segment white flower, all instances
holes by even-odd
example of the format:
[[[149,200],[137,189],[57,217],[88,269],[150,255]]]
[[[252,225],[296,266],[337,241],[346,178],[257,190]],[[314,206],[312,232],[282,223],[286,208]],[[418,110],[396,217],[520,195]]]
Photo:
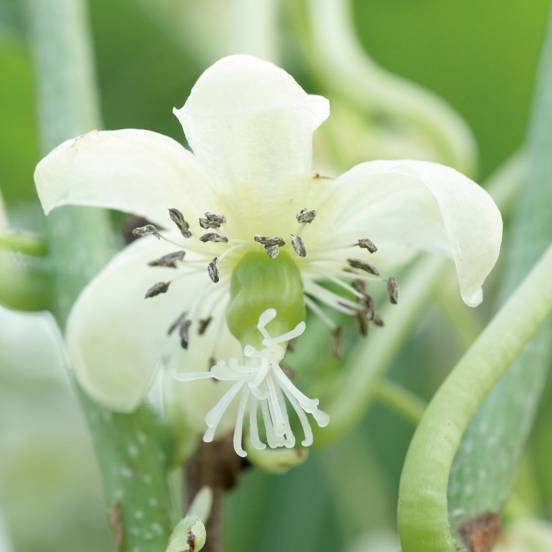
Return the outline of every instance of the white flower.
[[[237,454],[243,457],[247,455],[242,445],[243,425],[246,413],[249,421],[250,443],[257,449],[267,448],[259,436],[257,414],[259,407],[261,413],[267,439],[271,448],[283,447],[294,448],[296,440],[290,424],[286,403],[286,398],[294,410],[301,424],[304,435],[301,445],[308,448],[313,442],[313,434],[306,413],[311,414],[320,427],[325,427],[329,421],[329,416],[318,408],[319,401],[307,397],[293,384],[280,365],[286,351],[287,342],[301,335],[305,329],[305,323],[301,322],[292,330],[273,339],[265,328],[277,315],[276,309],[268,309],[260,315],[257,327],[263,338],[262,343],[264,348],[260,351],[251,346],[246,346],[244,350],[245,361],[241,363],[236,358],[218,361],[209,372],[176,373],[175,377],[184,382],[209,379],[232,382],[231,386],[213,408],[207,413],[206,420],[208,428],[203,437],[205,442],[213,441],[218,426],[232,401],[239,395],[239,403],[234,430],[233,443]]]
[[[481,286],[498,258],[502,229],[501,215],[487,192],[457,171],[437,164],[418,161],[379,161],[362,163],[334,180],[312,172],[312,134],[330,113],[327,99],[305,93],[289,74],[270,63],[248,56],[239,55],[223,58],[202,74],[182,109],[176,111],[193,153],[168,137],[142,130],[96,131],[63,143],[38,164],[35,176],[38,192],[45,212],[66,203],[112,208],[143,216],[153,223],[138,232],[147,235],[121,251],[81,294],[68,321],[67,342],[77,378],[92,396],[116,410],[132,411],[145,397],[157,372],[161,355],[181,371],[207,370],[217,360],[240,356],[242,348],[229,329],[246,345],[254,345],[258,316],[269,307],[279,310],[274,322],[283,333],[296,326],[299,309],[290,314],[298,302],[326,321],[336,337],[339,331],[319,306],[321,302],[358,319],[363,331],[369,322],[381,323],[369,294],[371,285],[380,285],[383,279],[375,265],[389,267],[410,259],[420,251],[438,252],[454,260],[463,301],[475,307],[482,299]],[[192,424],[198,425],[203,417],[196,398],[227,393],[226,385],[207,381],[189,386],[183,405]],[[263,350],[260,357],[249,356],[244,366],[224,362],[226,374],[250,368],[267,356]],[[247,273],[250,281],[240,293],[236,275],[244,264],[260,267]],[[396,281],[387,281],[392,301],[396,299]],[[320,285],[325,280],[334,283],[343,295]],[[279,371],[272,368],[266,382],[273,381]],[[273,410],[267,428],[277,425]],[[278,269],[291,279],[279,281]],[[221,362],[213,374],[222,374]],[[247,386],[254,398],[256,387]],[[237,300],[246,302],[234,309]]]

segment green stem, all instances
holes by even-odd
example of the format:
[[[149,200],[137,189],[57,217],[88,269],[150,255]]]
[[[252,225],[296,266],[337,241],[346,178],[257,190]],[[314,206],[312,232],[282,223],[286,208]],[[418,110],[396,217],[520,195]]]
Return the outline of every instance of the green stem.
[[[448,377],[428,407],[411,443],[404,465],[400,488],[398,518],[401,541],[405,552],[442,552],[455,550],[454,541],[449,529],[447,502],[447,489],[451,467],[463,434],[482,401],[541,326],[552,311],[552,246],[506,304],[490,323]]]
[[[399,384],[391,381],[387,379],[383,379],[378,385],[376,391],[376,398],[381,402],[402,416],[407,421],[416,426],[423,416],[424,411],[427,406],[424,402],[410,391]]]
[[[429,138],[442,161],[468,173],[473,173],[476,165],[476,148],[473,136],[464,122],[444,101],[418,85],[394,75],[378,66],[363,50],[356,39],[352,23],[350,0],[305,0],[310,33],[303,28],[297,35],[301,43],[310,42],[304,46],[306,58],[316,73],[320,75],[325,85],[369,113],[384,112],[402,123],[414,126],[417,133],[422,132]],[[300,18],[301,3],[296,0],[292,0],[288,3],[295,18]]]
[[[46,252],[46,242],[42,239],[34,236],[18,234],[7,233],[3,234],[0,234],[0,249],[4,248],[10,251],[32,256],[43,256]]]
[[[162,431],[156,418],[148,408],[142,407],[132,414],[115,414],[103,409],[78,389],[84,412],[89,422],[109,504],[109,516],[114,532],[116,551],[123,552],[138,549],[142,552],[157,552],[165,548],[170,532],[169,499],[165,470],[166,456],[162,449]],[[99,115],[86,14],[82,0],[26,0],[29,30],[35,64],[38,95],[38,111],[43,152],[47,152],[64,140],[99,126]],[[72,304],[82,288],[104,265],[112,254],[112,239],[106,211],[82,208],[63,207],[47,218],[49,250],[52,258],[55,299],[52,309],[61,325],[65,322]]]

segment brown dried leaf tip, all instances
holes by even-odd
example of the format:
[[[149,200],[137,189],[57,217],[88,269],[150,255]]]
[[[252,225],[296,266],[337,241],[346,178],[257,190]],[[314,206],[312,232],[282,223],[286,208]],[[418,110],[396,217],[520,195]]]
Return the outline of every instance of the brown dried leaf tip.
[[[467,548],[469,552],[491,552],[498,540],[501,531],[500,514],[499,513],[485,513],[462,523],[457,527],[458,533],[463,543]]]
[[[122,518],[122,507],[120,502],[115,502],[107,512],[108,522],[111,528],[113,533],[114,547],[115,552],[122,552],[124,543],[124,536]]]

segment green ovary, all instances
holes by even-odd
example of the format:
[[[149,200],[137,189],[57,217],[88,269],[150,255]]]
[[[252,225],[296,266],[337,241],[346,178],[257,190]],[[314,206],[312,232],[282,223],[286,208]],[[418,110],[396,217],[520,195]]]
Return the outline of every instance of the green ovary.
[[[231,296],[226,315],[229,328],[233,335],[244,345],[261,346],[262,336],[257,328],[259,317],[266,309],[273,308],[277,311],[277,317],[266,327],[271,336],[278,336],[292,329],[305,318],[305,308],[301,275],[296,263],[286,252],[281,252],[274,260],[264,252],[248,252],[235,266],[232,275],[230,292]]]

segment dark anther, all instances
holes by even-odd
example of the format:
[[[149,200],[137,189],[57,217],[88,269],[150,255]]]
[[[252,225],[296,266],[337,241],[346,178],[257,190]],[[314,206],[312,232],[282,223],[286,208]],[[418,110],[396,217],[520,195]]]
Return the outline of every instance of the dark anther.
[[[335,358],[340,359],[342,356],[342,330],[341,326],[336,326],[331,329],[332,343],[332,352]]]
[[[287,342],[286,351],[291,353],[295,351],[295,339],[293,339]]]
[[[390,277],[387,281],[387,288],[390,304],[397,304],[398,302],[399,290],[397,281],[395,277]]]
[[[322,175],[318,173],[316,173],[313,175],[313,179],[318,180],[332,180],[332,177]]]
[[[228,242],[228,238],[217,233],[213,232],[209,232],[209,233],[204,234],[200,237],[200,241],[204,243],[208,242],[221,243],[226,243]]]
[[[137,237],[148,235],[153,235],[159,239],[161,238],[160,232],[155,225],[151,224],[146,224],[145,226],[137,227],[132,230],[132,234]]]
[[[169,282],[159,282],[155,284],[150,288],[148,290],[145,295],[145,298],[150,298],[167,292],[169,288],[170,284],[170,280]]]
[[[384,322],[378,314],[374,312],[372,319],[373,324],[379,327],[383,327],[384,326]]]
[[[204,319],[200,319],[198,323],[198,333],[200,336],[204,334],[208,328],[212,320],[212,316],[207,317],[209,318]]]
[[[226,223],[226,218],[224,215],[220,215],[213,213],[209,212],[205,212],[205,216],[199,219],[199,223],[202,228],[207,229],[219,229],[221,225]]]
[[[306,257],[307,252],[303,242],[300,236],[295,234],[291,234],[290,237],[291,244],[296,254],[301,257]]]
[[[275,236],[272,237],[256,235],[254,237],[254,241],[264,246],[267,253],[271,258],[276,258],[279,253],[279,247],[284,246],[285,242],[282,238]]]
[[[272,237],[262,236],[258,235],[254,235],[254,240],[262,245],[267,246],[283,246],[285,245],[285,241],[281,238],[276,236]]]
[[[167,331],[167,335],[172,335],[173,333],[183,320],[186,318],[187,314],[185,311],[184,313],[180,314],[176,319],[169,327]]]
[[[363,248],[361,249],[366,249],[371,253],[375,253],[377,250],[377,246],[371,240],[367,238],[362,238],[364,239],[359,239],[357,242],[358,247]]]
[[[370,264],[354,258],[351,258],[347,260],[350,266],[354,268],[362,270],[375,276],[379,276],[380,274],[379,270],[374,266]]]
[[[154,267],[158,267],[177,268],[177,263],[183,260],[186,254],[184,250],[178,251],[164,255],[161,257],[148,263],[149,266]]]
[[[211,356],[208,360],[208,369],[210,370],[215,366],[217,362],[216,358],[212,357]],[[213,381],[217,381],[219,380],[215,380]]]
[[[171,219],[180,231],[182,236],[186,238],[191,238],[192,234],[189,229],[189,225],[184,218],[182,213],[178,209],[174,208],[169,208],[169,214]]]
[[[364,281],[360,279],[355,279],[351,281],[351,286],[358,292],[364,295],[366,295],[366,285]]]
[[[362,311],[360,311],[356,313],[356,318],[360,332],[365,337],[368,335],[369,331],[369,322],[366,315],[366,312]]]
[[[372,321],[375,315],[375,311],[374,300],[370,295],[366,294],[363,298],[359,299],[359,302],[364,312],[367,319],[368,320]]]
[[[310,223],[315,219],[316,215],[316,211],[314,210],[308,210],[304,208],[297,213],[296,218],[299,223],[304,224]]]
[[[183,349],[187,349],[189,344],[189,329],[192,323],[190,319],[183,319],[180,323],[178,327],[179,328],[179,332],[180,344]]]
[[[218,259],[216,256],[208,265],[208,272],[209,276],[214,283],[219,283]]]

